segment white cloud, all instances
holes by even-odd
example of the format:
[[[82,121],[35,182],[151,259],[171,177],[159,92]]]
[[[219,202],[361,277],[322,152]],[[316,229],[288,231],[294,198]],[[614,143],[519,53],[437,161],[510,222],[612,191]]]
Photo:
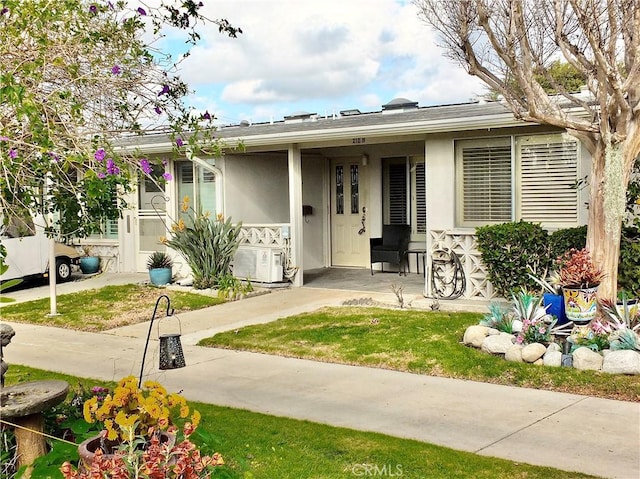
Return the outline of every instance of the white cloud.
[[[310,111],[316,105],[321,105],[330,112],[334,109],[359,108],[364,111],[374,110],[395,97],[404,96],[423,105],[467,100],[474,93],[479,93],[478,82],[444,58],[432,32],[419,20],[415,7],[397,0],[211,0],[206,3],[205,12],[209,18],[225,18],[244,31],[236,40],[225,37],[212,27],[203,37],[204,41],[181,66],[182,77],[203,96],[203,92],[220,97],[210,99],[210,110],[214,104],[235,118],[234,110],[267,122],[270,116],[302,109]],[[208,107],[205,100],[198,105]]]

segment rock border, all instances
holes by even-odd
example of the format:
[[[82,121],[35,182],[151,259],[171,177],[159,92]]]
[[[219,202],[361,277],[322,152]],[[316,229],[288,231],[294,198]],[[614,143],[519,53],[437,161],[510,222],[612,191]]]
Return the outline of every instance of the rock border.
[[[589,370],[600,371],[611,374],[640,375],[640,352],[633,350],[605,350],[601,352],[596,352],[586,347],[579,347],[571,354],[562,354],[560,345],[554,342],[546,346],[540,343],[520,344],[516,343],[516,336],[490,327],[479,325],[472,325],[466,329],[461,343],[470,346],[492,355],[503,356],[505,360],[554,367],[572,367],[578,370]]]

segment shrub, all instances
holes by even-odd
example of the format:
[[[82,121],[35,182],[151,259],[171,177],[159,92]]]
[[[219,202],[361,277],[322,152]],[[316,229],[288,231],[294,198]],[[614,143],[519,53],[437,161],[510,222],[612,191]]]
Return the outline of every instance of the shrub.
[[[231,262],[239,244],[239,236],[241,229],[241,223],[231,224],[231,218],[224,219],[221,215],[214,219],[210,218],[208,213],[197,212],[189,206],[189,200],[186,196],[183,201],[182,210],[187,220],[180,218],[172,227],[173,238],[164,241],[165,244],[178,251],[184,256],[193,273],[193,286],[197,289],[203,289],[215,287],[221,277],[231,274]]]
[[[522,288],[529,290],[535,290],[538,286],[528,273],[541,274],[547,270],[551,263],[551,259],[549,255],[549,235],[540,225],[524,221],[520,221],[480,227],[476,229],[478,248],[481,254],[483,263],[487,269],[487,275],[499,295],[507,298]]]
[[[640,263],[638,259],[640,258],[640,230],[633,228],[625,228],[621,237],[620,254],[618,273],[618,286],[624,289],[634,297],[640,297]]]
[[[577,227],[560,229],[552,232],[549,239],[550,247],[550,253],[552,260],[563,255],[568,251],[572,249],[580,250],[586,247],[587,225]]]

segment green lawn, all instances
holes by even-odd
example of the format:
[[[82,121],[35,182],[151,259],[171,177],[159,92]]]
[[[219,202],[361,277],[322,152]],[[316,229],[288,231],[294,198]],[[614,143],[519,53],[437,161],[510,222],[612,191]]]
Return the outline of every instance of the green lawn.
[[[160,295],[165,294],[170,297],[172,306],[177,313],[204,308],[225,302],[221,299],[203,295],[157,288],[152,285],[132,285],[108,286],[102,288],[57,296],[57,309],[60,315],[53,317],[47,316],[50,311],[49,298],[3,306],[0,312],[3,321],[21,322],[89,331],[101,331],[151,319],[155,303]],[[163,301],[160,306],[166,309],[166,302]]]
[[[459,343],[467,326],[478,323],[481,314],[416,311],[353,307],[324,308],[324,309],[283,319],[270,323],[246,327],[239,330],[219,334],[201,341],[199,345],[253,351],[323,361],[386,368],[416,373],[458,378],[516,386],[559,391],[632,401],[640,401],[640,377],[607,374],[593,371],[580,371],[568,368],[555,368],[509,362]]]
[[[524,479],[588,478],[593,476],[528,465],[505,460],[475,455],[429,444],[377,434],[332,427],[315,423],[265,415],[242,410],[199,403],[190,403],[203,414],[200,428],[212,449],[202,447],[205,452],[219,451],[224,456],[226,464],[223,477],[235,479],[353,479],[359,477],[400,477],[404,479],[449,479],[453,478]],[[7,384],[40,379],[63,379],[74,385],[81,383],[88,387],[111,384],[12,365],[7,376]],[[55,471],[58,463],[55,459],[50,469]],[[45,477],[61,477],[60,474]]]

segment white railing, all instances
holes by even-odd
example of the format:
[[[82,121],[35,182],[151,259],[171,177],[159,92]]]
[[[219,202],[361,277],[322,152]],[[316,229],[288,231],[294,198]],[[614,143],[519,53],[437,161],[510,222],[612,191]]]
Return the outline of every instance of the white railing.
[[[289,223],[284,224],[243,224],[241,229],[240,238],[240,245],[264,246],[271,247],[279,247],[284,248],[287,244],[288,234],[283,235],[283,230],[289,232]]]

